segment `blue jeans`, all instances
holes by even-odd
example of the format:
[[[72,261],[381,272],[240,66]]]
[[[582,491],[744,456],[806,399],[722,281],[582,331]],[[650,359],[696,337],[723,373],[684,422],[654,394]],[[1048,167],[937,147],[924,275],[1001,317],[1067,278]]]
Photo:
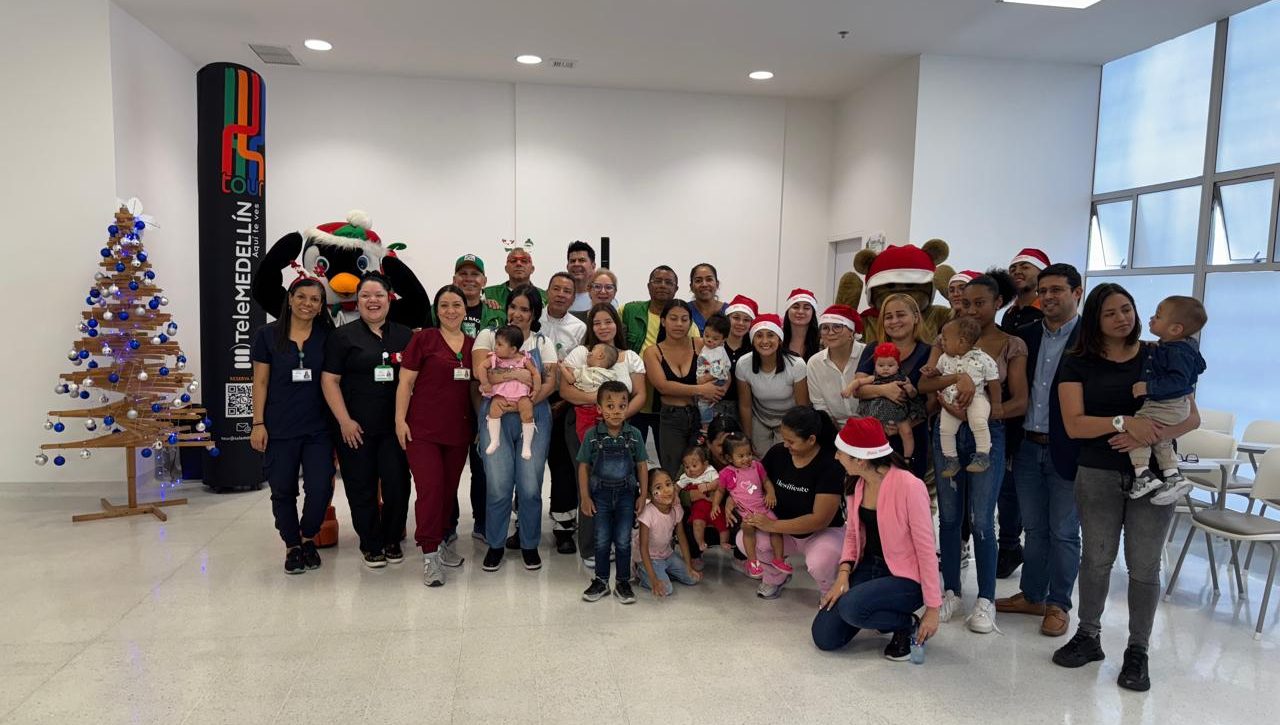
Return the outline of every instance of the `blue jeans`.
[[[519,500],[517,525],[522,549],[536,549],[540,540],[542,516],[542,502],[541,489],[552,429],[550,406],[545,400],[534,407],[535,436],[531,446],[531,460],[521,458],[521,418],[516,412],[502,416],[500,434],[503,438],[500,449],[490,456],[483,453],[490,441],[487,425],[480,425],[478,447],[484,460],[486,488],[485,538],[489,548],[502,548],[506,541],[514,491]],[[478,419],[483,421],[487,412],[487,405],[483,405]]]
[[[883,632],[896,632],[912,628],[914,624],[912,614],[924,604],[921,585],[913,580],[892,575],[886,562],[878,557],[862,561],[850,576],[849,591],[840,597],[832,609],[820,609],[812,624],[811,630],[814,643],[821,650],[828,651],[845,647],[861,629],[874,629]]]
[[[1081,530],[1075,502],[1075,482],[1059,476],[1053,464],[1048,446],[1024,440],[1014,460],[1014,474],[1025,532],[1024,557],[1020,587],[1027,600],[1034,603],[1045,602],[1069,611],[1072,605],[1072,593],[1079,570],[1081,557]]]
[[[675,551],[665,559],[652,558],[651,562],[656,576],[660,583],[664,584],[668,595],[675,594],[671,581],[674,580],[682,584],[691,586],[697,583],[691,576],[679,551]],[[646,589],[650,588],[647,575],[641,563],[638,577],[640,586]]]
[[[990,454],[991,467],[981,474],[969,473],[962,467],[953,480],[939,477],[936,485],[939,514],[939,532],[944,588],[960,594],[961,589],[960,562],[961,539],[960,534],[964,503],[960,492],[968,491],[979,597],[994,601],[998,549],[995,528],[995,510],[1004,474],[1005,431],[1002,421],[990,420],[989,427],[992,443]],[[957,432],[957,450],[961,461],[967,461],[975,451],[975,442],[968,423],[964,421]],[[935,461],[942,461],[939,426],[934,426],[932,438]]]
[[[593,519],[595,526],[595,577],[605,582],[609,582],[610,552],[611,545],[615,554],[616,582],[629,581],[631,573],[631,537],[635,519],[635,508],[638,489],[636,482],[628,480],[624,482],[607,484],[596,481],[591,482],[590,494],[596,509]]]

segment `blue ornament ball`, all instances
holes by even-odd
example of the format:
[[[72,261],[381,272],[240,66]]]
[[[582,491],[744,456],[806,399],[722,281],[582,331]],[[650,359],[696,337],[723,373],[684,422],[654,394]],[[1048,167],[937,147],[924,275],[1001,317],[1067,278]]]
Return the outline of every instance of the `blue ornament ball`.
[[[141,220],[135,220],[134,225],[135,229],[140,231],[146,228],[145,223]]]
[[[95,299],[101,296],[101,291],[96,287],[90,289],[89,294],[90,297]]]
[[[113,255],[110,249],[105,247],[100,250],[101,257],[105,258],[109,258]]]
[[[212,457],[218,457],[220,454],[220,449],[216,446],[209,449],[209,455]]]
[[[96,360],[90,360],[87,365],[88,369],[95,369],[99,367],[99,366]]]
[[[64,465],[66,461],[64,457],[58,454],[53,460],[55,466],[60,466]]]
[[[109,427],[114,425],[115,421],[114,416],[108,415],[103,418],[103,424]]]
[[[185,355],[179,354],[177,357],[177,362],[183,363],[187,362],[187,359]]]
[[[81,390],[79,393],[79,397],[82,399],[87,399],[90,397],[90,393],[86,390]]]
[[[200,421],[207,427],[211,426],[212,424],[212,420],[206,417]]]
[[[163,410],[163,406],[159,403],[153,403],[151,407],[152,412],[157,413],[161,412]]]
[[[158,369],[158,374],[162,376],[166,376],[170,373],[169,368],[163,366]]]
[[[124,321],[129,318],[129,313],[126,311],[122,311],[118,313],[119,320]]]
[[[150,270],[144,271],[144,277],[149,280],[153,280],[156,276],[154,271]]]
[[[180,396],[180,400],[184,403],[189,403],[192,397],[188,394],[184,393]]]
[[[170,433],[167,438],[168,445],[175,445],[178,441],[178,437],[176,433]]]
[[[159,301],[153,297],[148,303],[148,307],[153,310],[158,309],[159,305]]]
[[[83,360],[89,358],[90,354],[88,350],[81,349],[78,354],[79,358]]]
[[[95,318],[90,318],[87,322],[88,327],[92,328],[96,328],[98,326],[98,322]]]
[[[139,341],[135,339],[131,339],[128,343],[128,347],[133,350],[137,350],[140,346]]]
[[[91,327],[87,332],[88,337],[95,337],[99,334],[96,328]]]
[[[53,427],[54,432],[62,433],[65,429],[65,424],[59,421],[59,422],[55,423]]]
[[[148,447],[141,450],[141,456],[144,458],[150,458],[152,454],[152,450]]]
[[[122,263],[117,263],[115,266],[115,271],[117,272],[121,272],[125,271],[126,267],[127,266]]]
[[[96,303],[94,298],[90,296],[89,296],[85,298],[85,301],[87,305],[92,305]]]
[[[139,286],[137,280],[131,280],[128,285],[129,289],[132,291],[138,290]]]
[[[147,254],[143,251],[139,251],[136,256],[138,260],[142,262],[146,262],[148,258]]]
[[[110,383],[115,384],[119,382],[120,378],[118,374],[114,372],[109,374],[108,379]]]
[[[112,224],[108,226],[107,230],[110,235],[113,236],[117,235],[120,231],[117,225]]]

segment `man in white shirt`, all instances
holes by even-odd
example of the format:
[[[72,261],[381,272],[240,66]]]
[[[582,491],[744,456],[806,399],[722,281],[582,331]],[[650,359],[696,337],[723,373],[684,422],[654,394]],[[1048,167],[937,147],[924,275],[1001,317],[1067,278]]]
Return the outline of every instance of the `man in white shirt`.
[[[865,345],[855,340],[855,333],[862,333],[863,325],[861,317],[850,306],[837,304],[827,308],[819,318],[819,331],[824,348],[812,356],[807,363],[807,375],[809,395],[815,409],[825,412],[831,417],[837,429],[841,428],[848,419],[858,415],[859,402],[856,396],[844,397],[841,392],[855,376],[860,358]]]
[[[578,488],[575,463],[569,447],[569,437],[576,438],[571,416],[572,407],[556,393],[551,396],[552,432],[548,454],[548,465],[551,480],[550,511],[557,552],[564,554],[575,554],[576,513],[578,506]],[[563,361],[570,351],[581,345],[587,330],[586,324],[568,312],[575,296],[575,279],[569,272],[557,272],[551,276],[547,290],[547,304],[540,321],[540,332],[550,340],[555,348],[558,360]]]

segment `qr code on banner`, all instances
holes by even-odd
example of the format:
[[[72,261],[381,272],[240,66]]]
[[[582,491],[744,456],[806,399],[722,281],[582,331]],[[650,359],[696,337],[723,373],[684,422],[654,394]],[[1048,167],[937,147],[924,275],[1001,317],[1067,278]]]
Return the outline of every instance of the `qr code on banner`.
[[[253,412],[252,389],[252,383],[226,383],[225,388],[226,392],[225,401],[225,418],[239,418],[252,417]]]

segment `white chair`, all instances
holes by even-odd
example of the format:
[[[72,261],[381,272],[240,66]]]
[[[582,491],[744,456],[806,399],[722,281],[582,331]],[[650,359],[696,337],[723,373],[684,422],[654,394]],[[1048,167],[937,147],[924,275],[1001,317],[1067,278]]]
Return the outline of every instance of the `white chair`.
[[[1229,434],[1195,428],[1177,439],[1177,452],[1184,461],[1179,464],[1180,471],[1193,486],[1193,491],[1198,489],[1210,494],[1209,503],[1193,498],[1188,491],[1183,503],[1175,504],[1175,515],[1166,541],[1172,542],[1180,521],[1185,517],[1190,517],[1197,512],[1209,508],[1226,508],[1224,491],[1231,492],[1226,486],[1236,467],[1236,441]],[[1236,548],[1233,544],[1230,562],[1237,572],[1239,581],[1240,566]],[[1211,539],[1206,532],[1205,540],[1211,565],[1216,570]],[[1242,592],[1244,584],[1238,583]]]
[[[1276,545],[1280,540],[1280,521],[1274,521],[1261,515],[1218,508],[1203,508],[1192,514],[1192,527],[1187,536],[1164,597],[1167,602],[1170,598],[1196,530],[1200,529],[1208,537],[1220,537],[1232,543],[1233,552],[1243,542],[1268,544],[1272,551],[1271,562],[1263,597],[1256,624],[1254,639],[1260,639],[1274,581],[1280,550]],[[1267,452],[1259,461],[1259,467],[1253,489],[1254,498],[1275,505],[1280,505],[1280,449]],[[1212,547],[1210,538],[1209,554],[1210,570],[1215,593],[1220,595],[1216,567],[1212,555]],[[1245,594],[1244,583],[1236,569],[1241,594]]]
[[[1234,434],[1235,428],[1236,416],[1233,412],[1201,408],[1199,410],[1201,422],[1199,428],[1207,430],[1230,434]]]
[[[1257,456],[1276,446],[1280,446],[1280,421],[1268,420],[1256,420],[1247,425],[1239,445],[1240,449],[1237,456],[1243,460],[1247,460],[1256,475],[1258,460]],[[1244,564],[1245,570],[1249,569],[1254,551],[1254,544],[1251,543]],[[1250,478],[1237,474],[1234,477],[1237,483],[1252,482]],[[1259,502],[1261,507],[1258,515],[1265,515],[1267,508],[1267,502]],[[1252,511],[1254,500],[1251,496],[1246,512]]]

